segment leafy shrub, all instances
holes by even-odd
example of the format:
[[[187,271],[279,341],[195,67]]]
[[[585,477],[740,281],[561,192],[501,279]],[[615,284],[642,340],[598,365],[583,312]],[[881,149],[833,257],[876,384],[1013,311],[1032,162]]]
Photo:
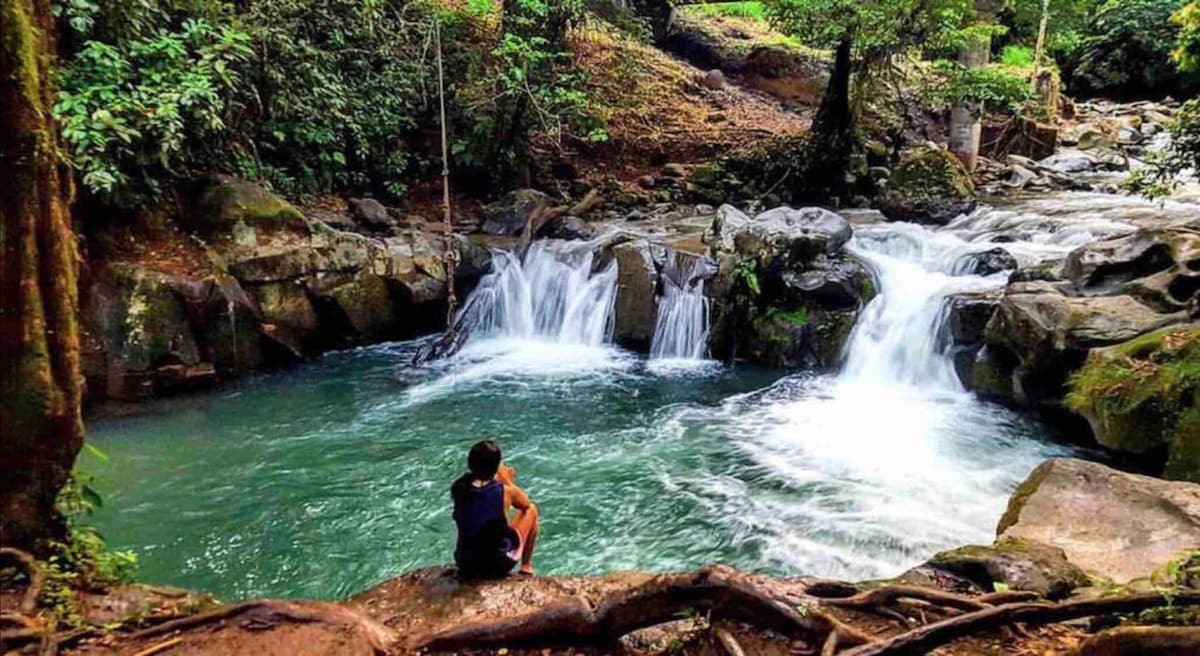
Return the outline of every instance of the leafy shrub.
[[[176,168],[189,166],[200,159],[205,140],[212,139],[224,130],[228,96],[239,80],[237,68],[250,54],[249,37],[229,24],[219,25],[200,19],[186,19],[177,30],[159,29],[149,36],[128,39],[116,45],[88,40],[63,71],[60,94],[54,109],[73,160],[87,189],[124,205],[136,204],[161,192],[161,180]]]
[[[1184,103],[1168,128],[1171,138],[1166,148],[1161,152],[1149,154],[1144,167],[1135,170],[1125,184],[1127,190],[1153,197],[1167,195],[1177,187],[1182,173],[1200,171],[1200,100],[1192,99]]]
[[[762,2],[754,1],[745,1],[741,2],[714,2],[695,5],[691,8],[699,14],[714,16],[728,16],[761,20],[766,21],[766,11]]]
[[[932,74],[922,92],[925,100],[932,108],[942,110],[961,104],[971,109],[976,115],[997,112],[1017,113],[1023,105],[1034,97],[1034,90],[1028,79],[996,66],[966,68],[956,62],[941,60],[933,63]]]
[[[1179,26],[1179,34],[1175,48],[1172,52],[1172,57],[1182,71],[1200,74],[1200,0],[1192,0],[1181,7],[1171,18],[1172,22]]]
[[[1033,49],[1027,46],[1009,45],[1003,48],[1000,54],[1000,63],[1006,66],[1015,67],[1025,67],[1032,66],[1035,54]]]

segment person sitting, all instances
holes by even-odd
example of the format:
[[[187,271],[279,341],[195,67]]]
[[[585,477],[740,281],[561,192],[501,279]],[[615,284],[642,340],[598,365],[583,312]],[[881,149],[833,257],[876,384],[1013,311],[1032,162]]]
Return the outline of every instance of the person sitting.
[[[533,575],[532,558],[539,531],[538,510],[527,494],[515,484],[516,473],[513,468],[503,463],[500,446],[490,439],[476,443],[470,450],[467,458],[469,471],[454,481],[451,487],[454,520],[458,531],[454,555],[460,574],[469,578],[500,578],[506,576],[519,561],[521,575]],[[511,509],[517,510],[510,518]]]

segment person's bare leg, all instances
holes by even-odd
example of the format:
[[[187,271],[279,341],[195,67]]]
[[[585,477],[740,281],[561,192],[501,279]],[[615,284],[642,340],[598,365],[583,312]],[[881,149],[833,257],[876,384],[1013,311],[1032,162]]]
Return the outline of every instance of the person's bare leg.
[[[527,574],[533,574],[532,559],[539,531],[538,509],[532,505],[529,509],[521,511],[515,516],[511,525],[520,535],[522,547],[520,571]]]

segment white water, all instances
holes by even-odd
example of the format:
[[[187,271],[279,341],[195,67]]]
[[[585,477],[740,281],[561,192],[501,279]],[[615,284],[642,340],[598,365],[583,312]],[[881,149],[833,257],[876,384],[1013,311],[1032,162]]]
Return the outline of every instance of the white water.
[[[592,243],[544,240],[532,243],[522,261],[511,252],[496,251],[493,258],[494,270],[483,279],[464,305],[460,315],[463,328],[472,339],[495,337],[530,339],[590,346],[598,346],[610,340],[616,287],[617,267],[614,260],[598,272],[593,273],[595,253]]]
[[[673,253],[668,259],[662,275],[663,293],[659,299],[655,327],[650,350],[650,359],[659,360],[671,359],[700,360],[706,356],[709,329],[708,301],[704,294],[704,281],[701,273],[703,266],[701,259],[687,254]]]

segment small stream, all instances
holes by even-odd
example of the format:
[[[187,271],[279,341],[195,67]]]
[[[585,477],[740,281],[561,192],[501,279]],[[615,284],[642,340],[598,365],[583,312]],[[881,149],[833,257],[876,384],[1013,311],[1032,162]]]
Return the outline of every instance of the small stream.
[[[144,580],[209,590],[226,599],[260,595],[340,598],[411,568],[448,562],[453,540],[447,485],[462,468],[466,448],[483,436],[499,440],[543,514],[543,537],[535,563],[542,574],[593,573],[631,568],[668,571],[718,561],[749,569],[856,579],[895,575],[946,547],[990,541],[1011,489],[1043,458],[1074,453],[1037,421],[963,392],[939,337],[946,294],[1001,287],[1007,274],[963,275],[956,264],[963,254],[1002,245],[1024,264],[1060,257],[1087,240],[1130,231],[1121,218],[1147,210],[1144,202],[1073,193],[983,210],[936,231],[906,223],[859,227],[850,247],[876,270],[881,290],[855,326],[842,372],[827,377],[727,366],[705,360],[703,296],[687,285],[668,290],[650,360],[610,345],[615,269],[594,266],[591,251],[576,244],[536,242],[522,261],[507,253],[463,307],[471,336],[457,355],[416,368],[408,364],[422,342],[390,344],[338,353],[286,372],[250,379],[220,391],[171,401],[155,414],[90,423],[90,436],[112,459],[107,465],[83,456],[82,466],[97,475],[108,502],[95,518],[114,547],[139,550]]]

